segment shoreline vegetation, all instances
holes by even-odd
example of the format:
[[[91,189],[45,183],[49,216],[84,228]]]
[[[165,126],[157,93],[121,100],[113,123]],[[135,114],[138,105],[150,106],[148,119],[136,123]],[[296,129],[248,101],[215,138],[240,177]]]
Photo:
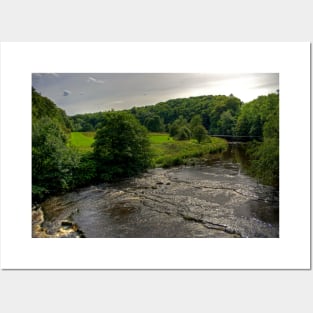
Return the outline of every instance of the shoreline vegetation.
[[[180,141],[176,140],[167,133],[163,132],[155,133],[150,132],[148,135],[152,157],[150,168],[162,167],[167,168],[174,166],[185,165],[191,165],[197,163],[197,159],[203,158],[205,159],[209,158],[211,154],[218,154],[226,150],[228,145],[227,141],[225,139],[207,136],[203,142],[199,143],[194,139]],[[80,154],[92,153],[93,150],[92,145],[94,141],[95,132],[72,132],[70,137],[69,144],[78,150]]]

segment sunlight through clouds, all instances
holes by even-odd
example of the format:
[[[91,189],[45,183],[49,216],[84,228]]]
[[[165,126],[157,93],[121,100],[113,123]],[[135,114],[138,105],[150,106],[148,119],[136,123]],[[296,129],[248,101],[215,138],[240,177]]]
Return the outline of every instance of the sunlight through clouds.
[[[279,73],[231,73],[227,74],[201,73],[81,73],[33,73],[32,80],[33,87],[43,95],[51,99],[54,99],[57,105],[64,109],[69,115],[90,112],[106,111],[112,109],[120,110],[138,106],[152,105],[162,101],[166,101],[170,99],[195,96],[210,95],[227,95],[232,94],[245,102],[251,101],[261,95],[265,95],[275,92],[279,87]]]

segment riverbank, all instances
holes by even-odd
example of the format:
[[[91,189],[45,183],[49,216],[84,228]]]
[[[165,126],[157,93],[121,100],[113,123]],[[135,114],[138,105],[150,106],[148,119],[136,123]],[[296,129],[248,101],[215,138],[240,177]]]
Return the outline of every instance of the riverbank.
[[[72,217],[78,210],[71,211],[69,215],[65,215],[61,218],[59,217],[55,222],[45,218],[44,210],[40,204],[35,204],[32,209],[32,238],[84,238],[85,235],[79,228],[77,224],[72,221]],[[156,169],[151,169],[146,173],[134,178],[121,181],[122,184],[131,181],[144,182],[139,188],[145,190],[149,189],[156,190],[163,185],[169,187],[171,184],[165,175],[154,175],[162,168],[154,168]],[[193,216],[181,214],[181,217],[187,221],[203,224],[213,232],[210,236],[217,237],[240,237],[240,235],[234,233],[222,225],[214,224],[210,225]],[[221,157],[221,153],[214,154],[209,154],[201,158],[189,158],[184,161],[187,166],[204,166],[208,162]],[[131,206],[136,197],[132,197],[128,198],[122,197],[119,201],[124,208],[128,204]],[[96,190],[105,186],[116,186],[117,182],[110,184],[102,184],[95,186]],[[43,202],[43,206],[52,199],[65,196],[64,194],[50,197]],[[78,193],[82,190],[93,188],[93,186],[89,187],[79,188],[71,192],[73,193]],[[172,170],[176,170],[185,166],[180,166],[178,167],[172,167]],[[121,195],[123,192],[118,191],[117,194]],[[58,211],[58,205],[55,205],[56,211]],[[114,209],[118,212],[117,208]]]
[[[188,166],[193,166],[199,164],[204,164],[213,159],[219,158],[228,148],[228,142],[224,139],[206,136],[208,137],[200,144],[193,139],[179,141],[175,140],[166,133],[149,133],[149,139],[151,143],[150,149],[151,159],[149,169],[160,168],[169,168],[183,165]],[[71,185],[67,186],[66,192],[74,191],[77,189],[94,184],[99,184],[105,181],[98,178],[96,165],[92,152],[91,141],[85,140],[78,140],[85,137],[93,140],[95,133],[91,132],[85,133],[76,132],[71,134],[71,144],[80,152],[80,163],[78,167],[73,170]],[[57,195],[56,191],[47,190],[38,186],[33,186],[32,195],[33,199],[33,203],[40,203],[52,195]]]
[[[211,158],[210,157],[215,154],[219,154],[227,150],[228,144],[226,140],[219,138],[211,137],[207,137],[207,139],[200,143],[196,142],[196,140],[186,140],[182,141],[170,140],[170,137],[165,136],[166,140],[159,143],[155,142],[151,144],[152,158],[152,162],[154,167],[158,167],[169,168],[174,166],[185,165],[195,165],[198,161],[198,160]]]
[[[80,229],[86,237],[97,238],[189,238],[225,238],[252,237],[274,238],[279,237],[278,193],[274,188],[260,184],[253,178],[245,174],[242,165],[245,159],[237,145],[230,145],[229,149],[217,159],[193,166],[183,166],[166,169],[158,168],[150,170],[146,173],[136,177],[113,183],[92,186],[59,196],[52,197],[41,204],[45,220],[41,225],[46,231],[45,235],[59,237],[66,236],[63,231],[59,231],[63,221],[68,221]]]

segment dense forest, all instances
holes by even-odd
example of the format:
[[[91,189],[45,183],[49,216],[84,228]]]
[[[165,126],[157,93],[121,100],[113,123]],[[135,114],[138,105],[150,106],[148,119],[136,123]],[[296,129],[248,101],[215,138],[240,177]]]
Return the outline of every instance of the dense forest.
[[[261,96],[251,102],[245,103],[233,95],[225,96],[203,96],[171,100],[153,105],[142,107],[134,107],[129,110],[81,114],[69,117],[49,99],[42,96],[33,88],[32,93],[32,171],[33,179],[32,183],[33,197],[35,201],[43,199],[46,195],[65,191],[96,182],[109,181],[113,179],[133,176],[153,166],[147,132],[166,132],[172,138],[178,141],[196,140],[200,146],[201,142],[209,142],[214,135],[226,135],[243,136],[249,139],[249,150],[251,161],[251,173],[267,184],[278,185],[279,177],[279,94],[272,94]],[[92,151],[82,153],[72,146],[69,139],[71,132],[96,132]],[[172,163],[178,165],[182,163]]]
[[[186,124],[196,115],[200,115],[203,125],[212,135],[217,134],[222,134],[229,135],[235,132],[236,121],[240,112],[241,107],[243,104],[240,99],[231,95],[229,96],[204,96],[170,100],[153,105],[142,107],[134,107],[128,111],[138,119],[149,131],[154,132],[166,131],[170,132],[171,128],[175,128],[179,124]],[[76,115],[71,117],[72,125],[74,131],[94,131],[102,126],[104,119],[103,112],[93,113]]]

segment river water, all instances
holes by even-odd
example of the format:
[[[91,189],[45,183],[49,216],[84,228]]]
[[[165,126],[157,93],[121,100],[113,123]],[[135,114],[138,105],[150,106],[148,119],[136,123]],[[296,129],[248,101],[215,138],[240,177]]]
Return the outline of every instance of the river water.
[[[74,225],[84,237],[103,238],[123,237],[136,238],[143,237],[147,238],[158,237],[162,238],[175,237],[183,238],[190,237],[279,237],[279,201],[278,190],[272,187],[262,185],[246,173],[247,161],[244,151],[244,144],[229,144],[228,150],[214,160],[208,161],[199,165],[167,169],[153,169],[139,177],[130,179],[114,184],[104,184],[81,189],[64,195],[50,198],[41,204],[44,215],[44,221],[42,227],[48,235],[53,237],[62,225]]]

